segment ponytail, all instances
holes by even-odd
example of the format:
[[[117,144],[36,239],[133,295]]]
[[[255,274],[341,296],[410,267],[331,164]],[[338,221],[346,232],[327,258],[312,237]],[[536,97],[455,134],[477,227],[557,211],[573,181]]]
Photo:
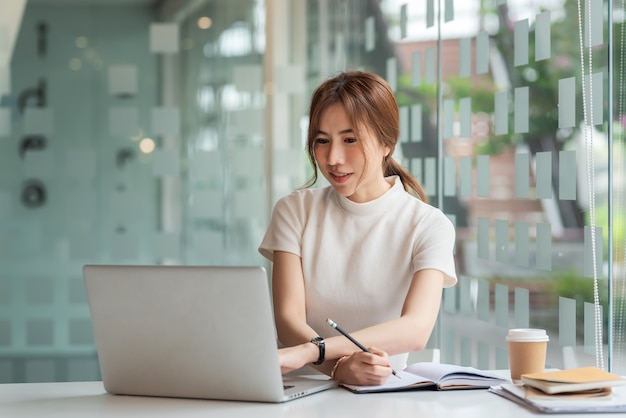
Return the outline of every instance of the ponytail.
[[[384,160],[385,162],[384,173],[385,177],[396,175],[399,177],[406,191],[414,195],[424,202],[428,204],[428,198],[422,186],[412,175],[390,156]]]

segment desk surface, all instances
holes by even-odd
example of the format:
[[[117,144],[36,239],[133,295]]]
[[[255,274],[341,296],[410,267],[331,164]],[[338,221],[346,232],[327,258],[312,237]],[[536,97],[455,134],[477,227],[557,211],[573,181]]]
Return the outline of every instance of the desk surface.
[[[499,418],[514,417],[535,417],[539,416],[512,402],[484,390],[449,391],[445,392],[421,391],[357,395],[340,388],[330,390],[281,404],[142,397],[110,395],[105,392],[101,382],[0,384],[0,417],[7,417],[180,417],[202,417],[213,416],[239,418],[247,417],[291,417],[296,418],[319,417],[377,417],[386,418],[423,417],[445,417],[482,418],[490,416]],[[602,417],[624,417],[624,414],[601,414]],[[578,415],[558,415],[559,418],[568,417],[582,418]]]

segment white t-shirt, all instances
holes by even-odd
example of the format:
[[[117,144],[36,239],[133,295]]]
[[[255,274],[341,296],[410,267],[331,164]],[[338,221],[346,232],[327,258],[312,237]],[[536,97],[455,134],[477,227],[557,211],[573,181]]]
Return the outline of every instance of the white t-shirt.
[[[323,338],[339,335],[325,321],[330,317],[345,330],[351,332],[399,317],[414,273],[424,269],[437,269],[444,273],[444,287],[452,286],[457,282],[453,254],[455,232],[452,223],[440,210],[421,201],[405,191],[398,176],[386,178],[393,185],[384,195],[370,202],[356,203],[336,193],[332,187],[297,190],[279,200],[275,206],[270,224],[259,249],[262,255],[272,261],[274,251],[290,252],[301,257],[304,278],[307,323]],[[407,356],[394,356],[392,367],[403,368]]]

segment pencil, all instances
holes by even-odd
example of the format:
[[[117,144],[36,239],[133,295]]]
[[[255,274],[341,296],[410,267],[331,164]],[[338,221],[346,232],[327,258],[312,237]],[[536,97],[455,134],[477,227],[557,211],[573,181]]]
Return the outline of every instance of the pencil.
[[[329,318],[328,317],[327,322],[332,328],[333,328],[350,340],[352,342],[360,349],[365,352],[370,353],[372,352],[369,350],[359,342],[355,339],[348,333],[339,327],[339,325],[333,321]],[[401,378],[396,372],[396,371],[392,369],[392,374],[397,377]]]

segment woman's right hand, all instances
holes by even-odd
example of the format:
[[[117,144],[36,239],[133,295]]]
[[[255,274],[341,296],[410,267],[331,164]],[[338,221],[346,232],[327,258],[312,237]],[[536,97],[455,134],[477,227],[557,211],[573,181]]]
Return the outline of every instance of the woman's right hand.
[[[315,358],[318,354],[318,347],[311,343],[305,343],[294,346],[278,349],[282,375],[300,368],[311,362],[311,358]]]
[[[367,348],[371,353],[363,352],[356,352],[341,361],[335,371],[334,379],[343,383],[355,385],[364,385],[371,386],[384,384],[392,373],[392,369],[389,361],[389,357],[387,353],[374,347]]]

